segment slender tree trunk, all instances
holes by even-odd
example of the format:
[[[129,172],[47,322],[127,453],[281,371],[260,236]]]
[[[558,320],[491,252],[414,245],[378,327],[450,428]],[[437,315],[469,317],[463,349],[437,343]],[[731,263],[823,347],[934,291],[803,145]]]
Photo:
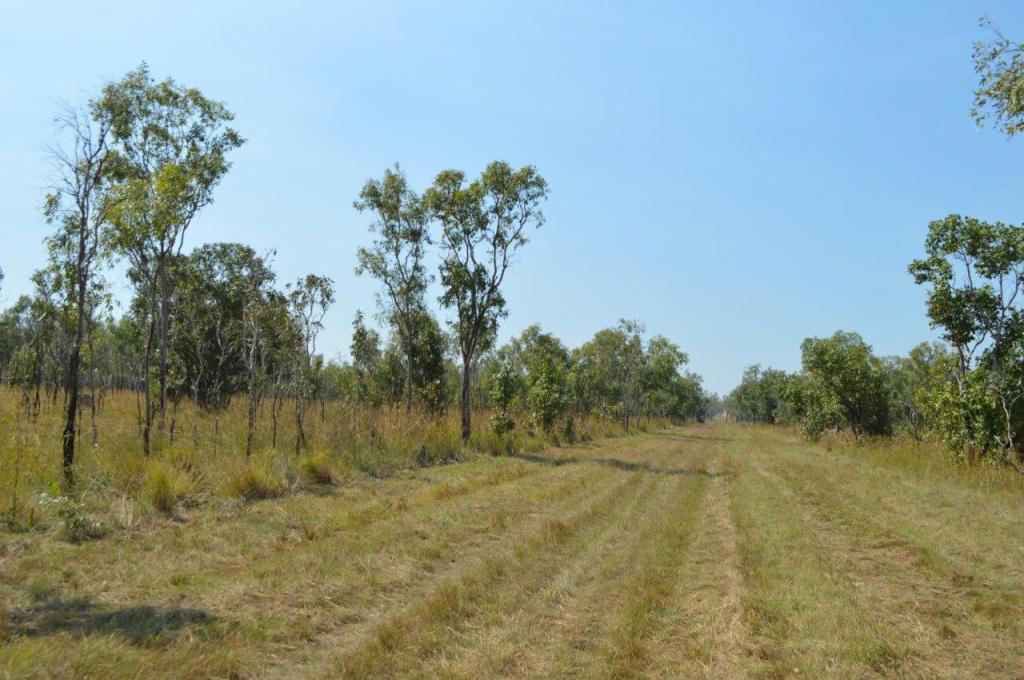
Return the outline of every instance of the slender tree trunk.
[[[156,319],[151,319],[143,361],[143,388],[144,396],[143,440],[143,447],[144,455],[148,456],[151,450],[150,445],[150,440],[153,412],[152,403],[150,370]]]
[[[250,363],[247,395],[248,399],[247,408],[247,412],[248,416],[247,421],[246,454],[247,459],[251,455],[257,412],[256,383],[255,372],[254,368]]]
[[[159,281],[160,312],[159,317],[159,397],[158,405],[159,411],[158,430],[163,433],[165,426],[166,402],[167,396],[168,348],[170,293],[166,262],[160,266]]]
[[[464,356],[463,361],[461,397],[460,405],[461,409],[461,438],[464,443],[468,442],[471,434],[471,359]]]
[[[97,401],[98,397],[96,392],[95,377],[91,381],[90,390],[92,398],[90,407],[91,413],[91,422],[92,446],[96,447],[98,443],[97,409]]]
[[[62,463],[65,484],[68,490],[74,488],[74,457],[76,425],[76,420],[78,413],[78,406],[81,330],[76,333],[76,342],[71,351],[69,362],[69,373],[68,378],[69,394],[63,437]]]
[[[414,352],[411,329],[407,328],[406,333],[407,338],[406,343],[407,372],[406,377],[406,412],[411,414],[413,403],[413,377],[414,373],[413,366],[413,356]]]
[[[271,410],[272,426],[272,448],[276,450],[276,444],[278,428],[278,417],[280,390],[280,376],[278,376],[275,387]]]
[[[301,386],[295,396],[296,401],[295,410],[295,414],[297,430],[295,441],[295,453],[299,455],[301,448],[305,442],[305,436],[303,424],[304,418],[304,406],[302,397],[300,393]]]

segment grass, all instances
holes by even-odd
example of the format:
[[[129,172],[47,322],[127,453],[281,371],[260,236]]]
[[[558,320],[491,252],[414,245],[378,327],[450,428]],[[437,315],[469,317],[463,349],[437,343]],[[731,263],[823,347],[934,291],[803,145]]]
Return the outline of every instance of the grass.
[[[461,442],[458,412],[452,411],[441,417],[394,408],[370,409],[341,402],[310,405],[305,428],[307,444],[299,454],[293,453],[296,430],[291,402],[280,405],[275,434],[269,399],[261,405],[251,457],[244,456],[246,415],[243,400],[236,400],[220,416],[195,410],[186,402],[169,409],[162,433],[155,425],[151,456],[142,455],[137,398],[133,393],[111,393],[100,401],[94,431],[90,412],[82,413],[76,458],[76,501],[99,520],[116,527],[174,515],[181,507],[224,499],[258,500],[278,496],[306,484],[325,486],[357,476],[385,479],[405,470],[456,462],[484,454],[498,455],[540,451],[550,444],[540,437],[518,430],[501,438],[490,430],[488,414],[478,413],[468,447]],[[38,419],[27,418],[17,391],[0,386],[0,511],[10,526],[24,526],[37,511],[38,494],[61,481],[60,451],[63,411],[60,395],[44,401]],[[585,436],[602,438],[616,432],[616,424],[591,420]]]
[[[808,444],[785,430],[716,424],[642,433],[507,457],[463,451],[448,465],[409,462],[380,477],[320,439],[301,457],[261,446],[251,458],[221,453],[211,460],[181,441],[138,465],[128,456],[125,472],[85,493],[87,510],[110,527],[102,538],[70,543],[50,515],[0,534],[0,636],[0,677],[887,677],[1014,677],[1024,656],[1024,533],[1019,520],[1024,494],[1017,481],[996,471],[958,469],[925,445],[836,441]],[[101,480],[102,455],[83,467]]]

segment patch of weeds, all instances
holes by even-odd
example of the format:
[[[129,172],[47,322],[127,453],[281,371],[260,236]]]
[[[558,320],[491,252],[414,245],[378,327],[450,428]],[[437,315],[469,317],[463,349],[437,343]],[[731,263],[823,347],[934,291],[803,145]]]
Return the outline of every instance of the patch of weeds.
[[[62,527],[62,534],[66,541],[74,543],[103,537],[107,532],[106,528],[98,521],[91,518],[84,514],[80,504],[70,497],[61,494],[59,486],[54,483],[49,490],[39,494],[38,505],[47,512],[51,512],[60,520]]]
[[[57,587],[48,576],[41,574],[37,574],[30,579],[26,584],[26,592],[33,601],[38,602],[53,598],[57,592]]]

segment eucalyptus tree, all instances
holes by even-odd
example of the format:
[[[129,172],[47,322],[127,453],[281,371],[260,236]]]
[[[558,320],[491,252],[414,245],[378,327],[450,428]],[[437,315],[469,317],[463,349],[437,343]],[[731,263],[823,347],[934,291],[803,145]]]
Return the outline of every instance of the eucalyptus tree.
[[[440,300],[444,307],[456,310],[453,325],[462,363],[460,403],[462,440],[467,441],[471,433],[471,376],[474,362],[492,343],[500,319],[507,315],[506,302],[502,292],[503,282],[516,253],[527,241],[527,229],[540,227],[545,221],[539,205],[549,194],[547,183],[532,165],[515,170],[504,161],[495,161],[488,165],[479,178],[468,183],[462,171],[447,170],[440,173],[423,196],[428,213],[441,224],[441,280],[444,290]]]
[[[378,235],[369,248],[358,248],[356,274],[367,273],[381,282],[384,292],[377,295],[378,303],[385,318],[391,320],[399,334],[405,355],[405,403],[407,412],[412,410],[414,391],[414,362],[417,316],[424,308],[424,293],[430,280],[423,263],[427,247],[430,243],[429,230],[429,217],[419,196],[409,188],[407,179],[397,164],[393,170],[388,169],[380,180],[372,179],[367,181],[354,205],[359,211],[371,211],[376,218],[369,229]]]
[[[355,377],[355,398],[358,403],[374,406],[379,406],[382,402],[382,393],[377,376],[382,354],[379,332],[366,326],[363,311],[357,310],[353,323],[353,330],[350,351]]]
[[[574,363],[577,371],[584,367],[586,372],[577,374],[577,382],[584,380],[592,399],[598,402],[604,416],[616,410],[624,431],[628,432],[631,420],[642,400],[647,359],[643,337],[646,328],[639,321],[622,319],[616,327],[600,330],[577,351]]]
[[[247,450],[251,450],[256,401],[260,385],[259,369],[267,352],[265,347],[274,337],[270,305],[273,297],[272,286],[275,276],[268,263],[250,247],[235,243],[215,243],[202,246],[186,257],[179,258],[173,267],[174,287],[174,319],[171,346],[175,360],[182,364],[184,381],[190,386],[196,408],[203,406],[217,413],[226,408],[232,395],[245,391],[248,400]]]
[[[931,223],[925,245],[926,257],[912,262],[908,269],[918,284],[928,286],[927,311],[933,327],[942,328],[942,337],[951,347],[954,357],[952,368],[954,392],[940,398],[946,408],[939,409],[940,425],[948,442],[966,451],[969,460],[997,450],[1005,461],[1024,472],[1020,457],[1020,433],[1024,423],[1024,245],[1024,227],[954,215]]]
[[[111,125],[109,120],[92,121],[88,113],[69,107],[56,118],[63,143],[53,151],[57,174],[55,184],[45,200],[44,213],[47,221],[54,229],[47,239],[50,264],[60,275],[63,284],[59,293],[62,297],[71,336],[67,354],[65,386],[67,398],[62,443],[62,466],[65,485],[69,488],[74,487],[74,470],[76,420],[78,414],[82,353],[87,331],[92,322],[90,298],[96,277],[96,265],[100,250],[100,236],[111,204],[107,197],[109,158],[108,147]]]
[[[172,256],[180,253],[186,232],[199,212],[213,201],[213,192],[230,167],[228,153],[243,143],[242,137],[227,124],[234,118],[225,105],[204,96],[199,90],[182,86],[169,78],[156,83],[145,63],[119,81],[107,85],[92,106],[93,117],[100,125],[109,126],[112,173],[109,240],[115,251],[125,256],[141,278],[149,304],[146,311],[148,326],[142,371],[146,404],[143,438],[144,451],[149,452],[152,417],[150,374],[154,340],[159,348],[159,379],[158,402],[162,427],[166,404],[171,288],[169,265]]]
[[[331,279],[312,274],[308,274],[289,287],[288,295],[290,311],[296,333],[294,374],[295,388],[295,409],[296,427],[295,452],[299,453],[306,440],[304,425],[306,401],[313,371],[315,367],[313,361],[316,351],[316,339],[323,327],[323,319],[329,307],[334,301],[334,288]]]

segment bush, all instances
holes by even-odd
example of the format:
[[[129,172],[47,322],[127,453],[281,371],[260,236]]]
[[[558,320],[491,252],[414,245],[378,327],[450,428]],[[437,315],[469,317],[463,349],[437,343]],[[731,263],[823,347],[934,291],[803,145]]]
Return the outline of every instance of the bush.
[[[320,453],[305,457],[301,462],[301,469],[311,481],[320,484],[331,484],[334,480],[334,476],[329,462],[324,454]]]
[[[143,484],[143,495],[153,508],[167,515],[173,514],[180,499],[190,490],[191,481],[187,475],[174,467],[166,463],[160,462],[150,466],[146,473]]]
[[[50,510],[61,520],[64,538],[70,542],[75,543],[90,539],[99,538],[106,534],[106,529],[101,523],[88,517],[83,513],[79,504],[71,498],[60,493],[59,485],[53,484],[48,492],[40,493],[39,502],[40,507]]]

